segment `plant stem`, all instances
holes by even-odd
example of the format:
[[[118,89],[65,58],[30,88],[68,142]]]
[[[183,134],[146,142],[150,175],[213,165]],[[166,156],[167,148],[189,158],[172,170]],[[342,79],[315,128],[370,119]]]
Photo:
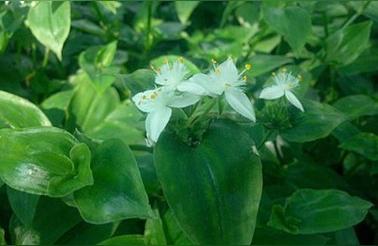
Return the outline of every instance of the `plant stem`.
[[[277,158],[278,158],[280,164],[283,165],[284,163],[283,159],[280,153],[277,143],[277,141],[273,141],[274,150],[275,150]]]
[[[192,126],[199,120],[201,119],[208,114],[213,107],[217,101],[216,100],[212,100],[212,101],[209,105],[204,111],[202,114],[197,117],[193,116],[194,114],[193,112],[192,116],[188,119],[188,123],[187,126],[191,127]]]
[[[42,63],[42,67],[46,67],[48,63],[50,50],[48,50],[50,49],[46,47],[45,49],[44,58]]]
[[[137,145],[129,145],[130,149],[134,150],[135,151],[145,151],[151,153],[153,152],[153,148],[145,146],[146,145],[139,145],[135,144]]]
[[[346,28],[348,26],[356,19],[360,16],[369,5],[371,2],[371,0],[367,1],[361,9],[360,9],[353,15],[343,24],[342,29]]]
[[[270,130],[272,131],[269,131],[266,135],[264,139],[261,143],[257,148],[259,151],[265,143],[270,137],[273,133],[275,131]]]

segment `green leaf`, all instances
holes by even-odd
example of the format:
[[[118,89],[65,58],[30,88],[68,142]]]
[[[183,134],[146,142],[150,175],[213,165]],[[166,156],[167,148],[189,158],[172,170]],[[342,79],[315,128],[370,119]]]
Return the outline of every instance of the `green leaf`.
[[[252,152],[253,141],[248,134],[235,124],[228,122],[215,122],[203,137],[201,142],[195,149],[180,141],[173,133],[165,131],[161,136],[155,148],[154,157],[158,177],[162,185],[164,193],[169,205],[177,219],[181,227],[195,244],[250,244],[253,235],[262,187],[262,178],[260,161]]]
[[[68,36],[70,31],[71,15],[71,10],[70,1],[56,2],[58,1],[38,1],[34,6],[30,8],[27,19],[27,23],[33,34],[42,44],[55,53],[60,61],[62,58],[62,51],[64,43]]]
[[[54,94],[46,99],[45,99],[41,105],[43,109],[47,110],[50,109],[54,109],[67,110],[69,103],[73,95],[74,90],[68,90],[66,91],[62,91],[55,94]]]
[[[52,126],[49,120],[43,113],[39,108],[30,102],[22,98],[12,94],[0,90],[0,120],[6,121],[5,123],[14,128],[34,127],[41,126]]]
[[[0,245],[7,245],[7,243],[5,239],[5,233],[3,229],[1,227],[0,229]]]
[[[24,225],[28,226],[32,225],[33,220],[36,212],[37,206],[39,200],[39,196],[26,193],[15,190],[9,187],[8,186],[7,193],[8,199],[11,207],[14,213],[17,217]]]
[[[371,97],[364,95],[353,95],[345,97],[344,97],[340,99],[332,105],[347,116],[349,120],[353,120],[366,115],[374,115],[378,114],[378,102],[371,98]]]
[[[78,142],[72,135],[62,129],[61,128],[29,128],[20,130],[6,129],[0,130],[0,162],[0,176],[7,185],[18,190],[34,194],[46,195],[54,197],[61,197],[85,186],[93,184],[92,174],[90,168],[90,158],[91,154],[87,146]]]
[[[317,102],[309,100],[304,100],[304,106],[305,112],[300,112],[297,110],[292,111],[290,117],[290,121],[293,127],[283,130],[281,133],[284,138],[290,141],[295,142],[307,142],[326,137],[340,124],[346,120],[345,115],[335,109],[331,106]]]
[[[128,91],[130,90],[132,95],[134,95],[142,91],[150,89],[153,89],[155,85],[154,84],[155,74],[152,70],[148,69],[138,69],[132,73],[124,75],[122,75],[122,80],[118,80],[115,84],[116,87],[126,95],[128,96],[129,92]]]
[[[256,228],[253,240],[253,245],[304,245],[304,241],[306,245],[326,245],[327,241],[330,239],[321,235],[295,235],[281,231],[270,228]]]
[[[94,185],[86,187],[75,192],[74,195],[75,202],[84,220],[90,223],[97,224],[102,224],[132,218],[146,218],[150,217],[152,213],[139,171],[139,170],[133,155],[129,148],[119,140],[108,140],[96,148],[94,155],[92,165],[94,180]]]
[[[119,68],[111,65],[113,61],[116,51],[117,46],[117,42],[114,41],[104,46],[96,46],[88,48],[88,49],[80,54],[79,59],[79,65],[87,74],[97,90],[101,93],[105,91],[111,85],[115,82],[119,73]]]
[[[344,192],[337,190],[322,190],[302,189],[295,192],[287,199],[284,207],[280,205],[275,205],[268,225],[280,230],[295,234],[311,234],[332,232],[347,228],[359,223],[364,219],[369,209],[373,204],[357,197],[351,196]]]
[[[269,26],[284,37],[295,52],[299,52],[305,44],[307,39],[311,33],[311,17],[307,10],[300,7],[295,6],[291,6],[284,8],[280,7],[280,8],[271,7],[267,5],[263,5],[262,11],[264,19]]]
[[[118,236],[105,240],[98,244],[99,245],[147,245],[143,236],[141,235],[121,235],[123,236]]]
[[[185,24],[189,20],[190,16],[195,8],[197,7],[200,2],[201,1],[175,1],[175,6],[178,17],[179,18],[180,22]]]
[[[65,238],[61,238],[56,244],[79,245],[93,245],[111,237],[114,233],[118,227],[119,223],[111,223],[100,225],[94,225],[83,222],[76,225],[69,233]],[[68,235],[68,239],[67,238]]]
[[[184,64],[186,65],[191,74],[195,74],[200,72],[199,68],[193,63],[190,61],[186,59],[179,56],[173,55],[169,55],[165,56],[161,56],[157,58],[154,59],[150,62],[153,67],[158,68],[160,67],[167,62],[171,64],[182,59]]]
[[[326,59],[328,63],[333,63],[339,65],[345,65],[349,64],[358,58],[361,53],[368,47],[369,40],[372,23],[371,21],[368,21],[360,23],[351,25],[345,28],[340,29],[327,38],[326,43]]]
[[[353,151],[364,156],[365,157],[373,161],[378,161],[378,136],[372,133],[368,133],[362,132],[358,134],[357,134],[343,142],[340,146],[342,148],[346,150]]]
[[[162,219],[164,227],[166,238],[168,245],[192,245],[192,244],[188,237],[183,231],[179,225],[171,209],[168,209],[163,216]]]
[[[122,5],[123,4],[118,1],[114,1],[109,0],[105,1],[100,1],[95,3],[97,4],[97,3],[102,5],[107,9],[114,14],[116,14],[118,8],[122,6]]]
[[[167,241],[166,240],[164,231],[162,221],[160,217],[159,211],[158,209],[154,209],[153,211],[155,218],[151,218],[146,221],[145,230],[144,234],[146,243],[148,245],[167,245]]]
[[[290,58],[284,56],[272,55],[256,55],[251,57],[250,60],[252,64],[252,69],[247,72],[247,75],[251,77],[256,77],[263,74],[270,72],[275,69],[276,69],[285,64],[293,62],[294,61]]]
[[[79,129],[85,133],[86,132],[97,127],[104,119],[108,115],[119,105],[120,101],[119,97],[115,89],[111,87],[107,89],[102,93],[98,92],[93,85],[85,73],[79,73],[75,79],[76,82],[78,83],[68,109],[69,115],[69,120],[71,124],[73,124],[72,128],[79,127]]]
[[[97,139],[103,140],[112,139],[116,138],[121,140],[127,144],[144,144],[145,142],[144,128],[143,115],[135,106],[133,103],[128,100],[126,100],[116,108],[99,123],[93,128],[88,129],[85,133],[90,137]]]

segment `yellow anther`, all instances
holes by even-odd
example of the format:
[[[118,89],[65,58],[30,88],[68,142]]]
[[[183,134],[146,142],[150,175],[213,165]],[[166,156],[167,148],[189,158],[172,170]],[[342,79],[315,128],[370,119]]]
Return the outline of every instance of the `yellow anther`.
[[[215,74],[219,75],[221,72],[219,68],[216,68],[215,70]]]
[[[150,99],[155,99],[157,96],[155,94],[151,94],[153,95],[150,95]]]
[[[286,68],[282,68],[281,71],[283,72],[287,72],[287,69]]]
[[[298,75],[297,77],[300,82],[302,79],[303,79],[301,75]]]
[[[184,63],[184,58],[183,57],[179,57],[178,60],[180,63]]]
[[[168,58],[164,58],[164,63],[166,64],[170,63],[169,62]]]
[[[155,73],[159,74],[160,73],[160,69],[156,69],[153,65],[150,65],[150,67]]]
[[[247,81],[247,76],[245,74],[243,77],[244,82],[245,81]]]
[[[214,65],[215,64],[218,62],[213,58],[212,57],[211,61]]]
[[[274,72],[271,73],[273,74],[271,75],[276,76],[276,73]]]
[[[246,64],[245,67],[246,70],[250,70],[252,67],[252,65],[250,64]]]
[[[148,98],[144,95],[143,94],[142,99],[146,100],[144,99],[146,99]]]

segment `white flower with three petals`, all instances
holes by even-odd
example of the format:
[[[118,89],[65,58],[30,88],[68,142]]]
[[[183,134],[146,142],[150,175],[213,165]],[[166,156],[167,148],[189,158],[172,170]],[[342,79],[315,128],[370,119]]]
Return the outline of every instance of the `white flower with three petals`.
[[[200,99],[199,96],[194,95],[187,93],[183,93],[172,91],[167,88],[161,87],[160,88],[149,90],[136,94],[132,99],[136,106],[142,111],[148,113],[145,123],[145,126],[147,134],[147,138],[151,143],[156,143],[160,135],[168,123],[172,113],[172,108],[183,108],[191,105],[196,103]]]
[[[232,59],[228,58],[227,60],[218,66],[216,66],[214,61],[214,68],[208,75],[201,73],[195,75],[188,80],[180,83],[176,88],[180,91],[202,96],[206,95],[214,97],[224,94],[227,102],[234,110],[250,120],[255,121],[255,113],[251,102],[241,87],[246,85],[245,78],[242,77],[245,71],[251,68],[251,65],[247,64],[245,70],[239,73]]]
[[[297,108],[304,112],[304,109],[301,103],[292,91],[293,89],[299,85],[299,79],[291,74],[284,71],[282,71],[277,74],[273,76],[273,80],[275,84],[275,85],[264,88],[261,93],[259,97],[263,99],[266,99],[271,100],[279,98],[283,96],[285,96],[290,103]]]
[[[159,69],[151,68],[156,72],[155,83],[157,84],[166,87],[170,89],[175,90],[178,85],[182,82],[185,81],[188,76],[190,72],[186,66],[183,62],[183,58],[179,58],[179,59],[171,64],[167,60],[164,65],[162,65]]]

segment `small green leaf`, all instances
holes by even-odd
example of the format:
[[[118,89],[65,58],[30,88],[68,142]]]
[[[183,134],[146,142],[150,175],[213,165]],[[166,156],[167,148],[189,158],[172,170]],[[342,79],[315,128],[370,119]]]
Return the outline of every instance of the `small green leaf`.
[[[255,55],[250,58],[250,61],[252,65],[252,69],[247,72],[247,75],[252,77],[256,77],[272,71],[273,70],[279,68],[279,67],[292,62],[294,61],[290,58],[284,56],[272,55]]]
[[[32,225],[33,220],[36,212],[37,206],[39,200],[39,196],[22,192],[13,189],[9,187],[7,187],[7,194],[10,205],[13,211],[17,217],[24,225],[28,226]]]
[[[195,8],[197,7],[200,2],[201,1],[182,1],[178,0],[180,1],[175,1],[175,6],[178,17],[180,21],[180,22],[185,24],[189,20],[190,16]]]
[[[114,1],[109,0],[105,1],[100,1],[95,3],[97,4],[97,3],[102,5],[103,6],[107,9],[114,14],[116,14],[118,8],[122,6],[122,5],[123,4],[118,1]]]
[[[139,171],[136,162],[130,149],[123,143],[119,140],[108,140],[101,144],[95,151],[92,164],[94,179],[94,185],[83,188],[74,193],[74,198],[78,208],[82,216],[88,223],[101,224],[132,218],[146,218],[150,217],[152,213]]]
[[[5,183],[12,188],[34,194],[46,195],[54,197],[61,197],[85,186],[93,184],[92,174],[90,168],[90,158],[91,154],[87,146],[78,142],[72,135],[62,129],[61,128],[28,128],[20,130],[4,129],[0,130],[0,151],[2,154],[0,157],[0,176]]]
[[[7,245],[7,243],[5,239],[5,234],[3,229],[1,227],[0,229],[0,245]]]
[[[239,126],[229,122],[215,122],[205,134],[200,144],[194,148],[184,143],[174,134],[167,131],[162,134],[155,148],[154,155],[156,170],[168,203],[181,227],[195,244],[251,244],[262,187],[262,177],[260,159],[252,153],[253,140]]]
[[[52,126],[49,120],[39,108],[30,102],[22,98],[12,94],[0,90],[0,120],[6,121],[5,123],[14,128],[36,127],[39,126]]]
[[[128,96],[129,92],[128,91],[130,90],[132,95],[134,95],[142,91],[155,88],[154,87],[154,82],[155,74],[152,70],[148,69],[138,69],[132,73],[124,75],[122,75],[122,80],[118,80],[115,84],[116,87],[126,95]]]
[[[326,137],[340,124],[346,120],[345,115],[338,111],[336,109],[329,105],[309,100],[304,100],[304,106],[305,112],[299,112],[298,110],[292,111],[290,116],[290,120],[292,127],[284,130],[281,132],[283,137],[288,140],[294,142],[307,142]]]
[[[163,224],[164,225],[166,238],[168,245],[192,245],[192,244],[188,237],[183,231],[179,225],[171,209],[168,209],[165,213],[162,218]]]
[[[62,51],[64,43],[69,35],[71,22],[71,10],[70,1],[56,2],[58,1],[37,1],[35,5],[30,8],[27,19],[26,21],[34,36],[44,45],[55,53],[60,61],[62,58]]]
[[[162,221],[160,217],[159,211],[156,209],[154,209],[153,212],[155,216],[155,218],[151,218],[146,221],[145,230],[144,234],[146,243],[148,245],[167,245],[167,244],[163,227]]]
[[[337,190],[322,190],[302,189],[295,192],[287,199],[284,207],[280,205],[275,205],[268,225],[281,230],[294,234],[312,234],[332,232],[347,228],[359,223],[364,219],[369,209],[373,204],[357,197],[351,196],[344,192]]]
[[[94,64],[98,67],[107,67],[111,65],[114,59],[115,54],[117,49],[117,41],[114,41],[110,43],[101,48],[97,53],[95,59]]]
[[[371,97],[364,95],[353,95],[345,97],[344,97],[338,100],[333,106],[343,113],[347,116],[349,120],[353,120],[362,116],[369,115],[374,115],[378,114],[378,102],[371,98]]]
[[[119,224],[119,222],[100,225],[96,225],[90,224],[84,222],[80,222],[82,223],[77,224],[63,240],[59,240],[56,244],[79,245],[93,245],[98,243],[113,236],[113,235],[117,228]]]
[[[200,71],[198,67],[195,64],[188,60],[184,58],[174,55],[169,55],[165,56],[161,56],[152,60],[150,64],[156,68],[158,68],[160,67],[167,62],[171,64],[177,61],[178,61],[182,60],[185,65],[186,65],[188,69],[191,74],[199,73]]]
[[[307,10],[303,8],[295,6],[291,6],[283,8],[277,8],[266,5],[263,5],[263,15],[264,19],[270,27],[283,36],[287,41],[291,47],[295,52],[299,52],[305,44],[307,39],[311,33],[311,17]]]
[[[359,56],[368,46],[372,24],[371,20],[366,22],[364,22],[351,25],[345,28],[340,29],[327,38],[326,43],[326,58],[327,62],[332,63],[339,65],[345,65],[349,64],[358,58]]]
[[[372,133],[368,133],[362,132],[358,134],[357,134],[345,141],[340,145],[340,147],[346,150],[353,151],[360,154],[369,159],[373,161],[378,161],[378,136]]]
[[[143,236],[144,235],[124,235],[120,236],[117,236],[106,240],[99,243],[98,245],[147,245]]]

